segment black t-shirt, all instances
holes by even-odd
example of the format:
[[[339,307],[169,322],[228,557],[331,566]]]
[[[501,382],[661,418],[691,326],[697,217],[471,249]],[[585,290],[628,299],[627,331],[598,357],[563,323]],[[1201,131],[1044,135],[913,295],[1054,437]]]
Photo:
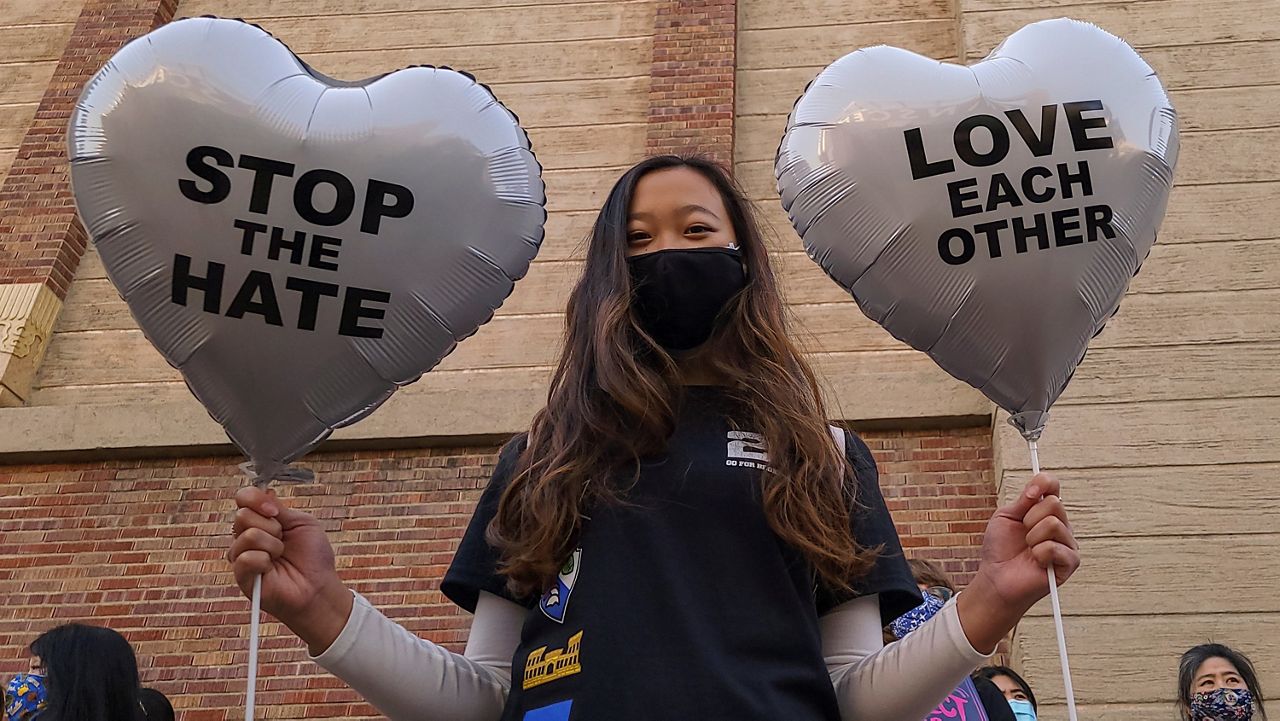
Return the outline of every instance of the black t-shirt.
[[[760,435],[736,429],[730,418],[743,416],[719,388],[690,388],[663,458],[641,463],[638,480],[626,495],[627,503],[588,509],[577,548],[563,567],[555,588],[535,599],[513,598],[496,569],[497,554],[483,536],[524,445],[522,436],[506,446],[441,587],[445,594],[463,608],[473,612],[481,589],[530,607],[512,666],[512,686],[502,721],[626,721],[630,720],[839,721],[837,701],[822,657],[818,615],[857,595],[879,594],[885,624],[921,602],[878,485],[878,473],[868,448],[855,434],[846,434],[846,446],[859,486],[852,527],[863,546],[884,548],[873,570],[855,583],[857,593],[834,594],[818,581],[809,563],[770,530],[761,501],[760,476],[767,460]]]

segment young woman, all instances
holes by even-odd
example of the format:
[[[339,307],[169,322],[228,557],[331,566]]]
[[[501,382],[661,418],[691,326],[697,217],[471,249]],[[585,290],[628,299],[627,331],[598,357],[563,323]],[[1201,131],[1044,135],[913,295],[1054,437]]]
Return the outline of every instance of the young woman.
[[[1018,721],[1037,721],[1038,704],[1035,696],[1029,684],[1017,673],[1007,666],[993,665],[978,670],[973,676],[989,680],[1001,691],[1004,697],[1012,708]]]
[[[229,557],[243,592],[263,573],[263,607],[305,640],[315,658],[394,721],[429,718],[486,721],[697,719],[820,721],[918,721],[994,650],[998,641],[1047,590],[1046,567],[1065,582],[1080,562],[1055,481],[1040,475],[994,516],[987,530],[981,570],[969,588],[911,637],[884,649],[880,627],[921,602],[879,490],[875,462],[859,437],[829,428],[814,375],[792,342],[765,244],[744,197],[718,165],[667,156],[647,159],[622,175],[594,223],[584,271],[568,302],[565,343],[546,404],[526,433],[507,444],[441,587],[446,596],[475,614],[465,653],[458,656],[401,629],[340,583],[329,544],[312,518],[255,489],[241,489]]]
[[[53,628],[39,636],[30,646],[32,661],[32,672],[9,686],[11,695],[17,689],[28,690],[26,695],[15,694],[5,711],[9,720],[25,719],[44,721],[139,721],[144,713],[139,701],[139,679],[135,654],[129,643],[118,633],[108,628],[72,623]],[[44,698],[38,698],[34,691],[41,686]]]
[[[1177,707],[1182,721],[1250,721],[1256,712],[1261,719],[1266,719],[1263,695],[1253,665],[1245,655],[1222,644],[1203,644],[1190,649],[1181,656],[1179,665]]]

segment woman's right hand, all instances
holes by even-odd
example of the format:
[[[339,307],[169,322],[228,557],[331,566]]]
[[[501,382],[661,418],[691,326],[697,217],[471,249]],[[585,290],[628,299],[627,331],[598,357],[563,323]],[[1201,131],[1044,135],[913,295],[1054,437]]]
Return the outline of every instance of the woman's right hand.
[[[262,575],[262,609],[281,621],[307,644],[312,655],[318,655],[328,648],[342,631],[350,615],[354,597],[337,576],[333,551],[318,521],[308,514],[287,507],[271,492],[251,486],[240,489],[235,496],[237,508],[233,527],[234,539],[227,554],[237,584],[246,597],[250,596],[257,576]]]

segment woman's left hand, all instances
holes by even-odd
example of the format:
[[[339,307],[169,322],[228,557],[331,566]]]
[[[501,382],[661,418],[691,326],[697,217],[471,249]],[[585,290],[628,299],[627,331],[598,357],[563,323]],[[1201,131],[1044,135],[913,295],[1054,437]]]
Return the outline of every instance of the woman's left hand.
[[[1059,585],[1065,582],[1081,564],[1078,546],[1068,520],[1065,508],[1058,495],[1060,488],[1059,482],[1044,473],[1033,478],[1013,502],[997,510],[988,524],[984,538],[979,569],[973,581],[957,599],[962,625],[976,650],[989,652],[1031,607],[1049,592],[1047,570],[1051,565]]]

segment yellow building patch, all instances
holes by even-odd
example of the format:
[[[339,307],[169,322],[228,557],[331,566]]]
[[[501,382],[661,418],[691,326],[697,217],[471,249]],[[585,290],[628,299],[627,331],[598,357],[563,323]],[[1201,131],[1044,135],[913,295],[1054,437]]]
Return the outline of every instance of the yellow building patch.
[[[579,631],[568,639],[565,648],[548,651],[546,646],[540,647],[531,651],[526,660],[522,688],[527,689],[581,672],[580,655],[580,646],[583,632]]]

